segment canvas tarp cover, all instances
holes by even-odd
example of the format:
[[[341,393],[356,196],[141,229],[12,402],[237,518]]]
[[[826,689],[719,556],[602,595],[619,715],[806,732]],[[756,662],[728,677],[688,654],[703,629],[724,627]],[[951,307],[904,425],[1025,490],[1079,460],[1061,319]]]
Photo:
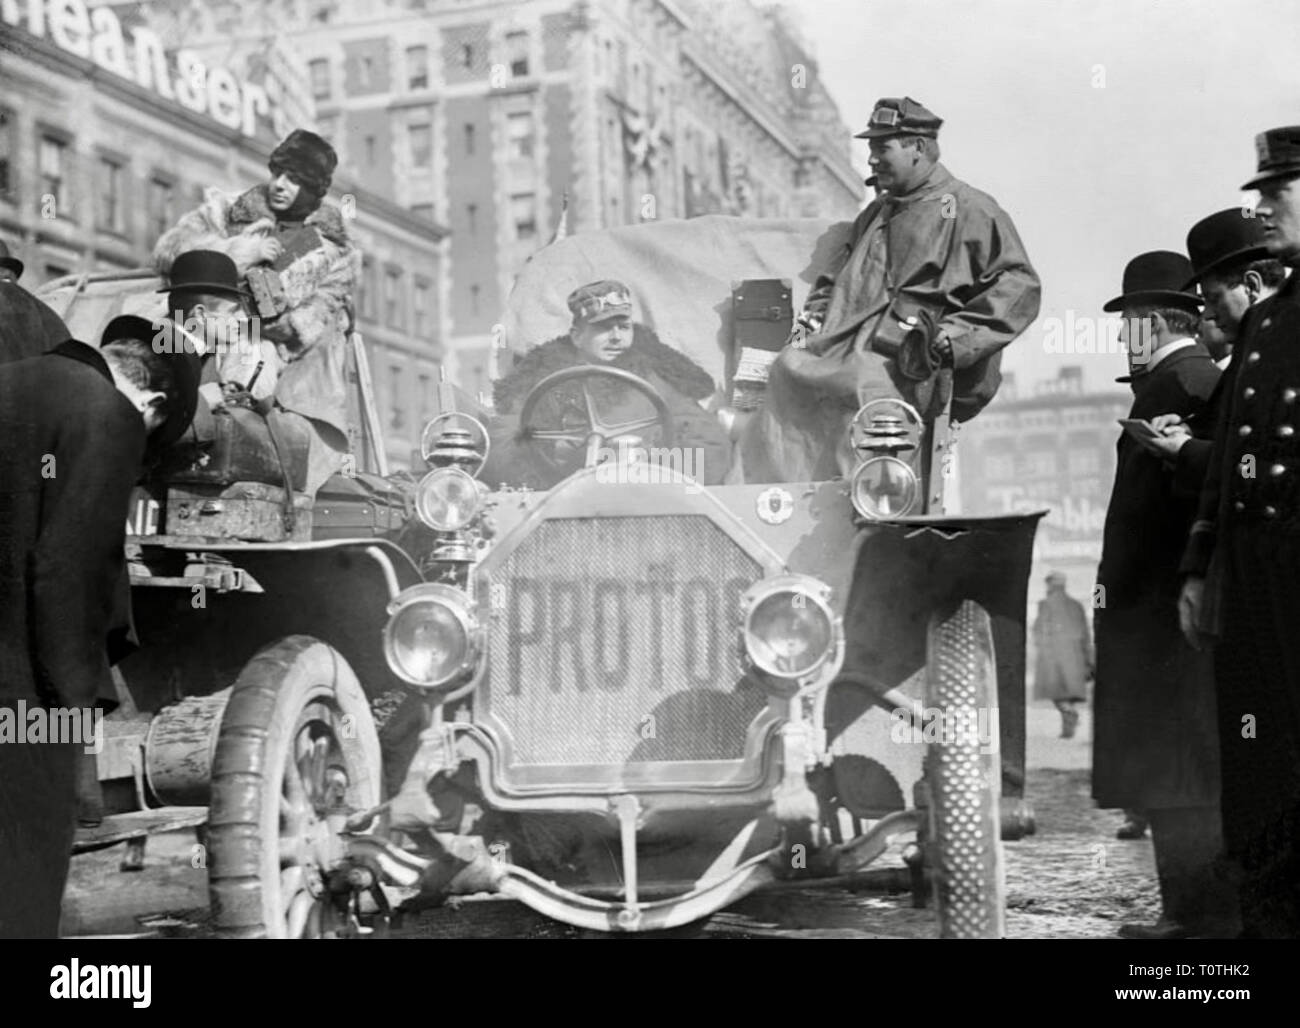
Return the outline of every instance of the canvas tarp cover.
[[[728,372],[732,336],[731,285],[746,279],[790,279],[795,312],[799,311],[817,275],[847,241],[851,223],[814,219],[751,219],[720,216],[708,216],[687,220],[668,220],[570,236],[538,251],[520,272],[510,296],[504,325],[506,346],[516,354],[569,331],[571,317],[564,300],[579,285],[603,279],[619,279],[631,289],[635,304],[634,318],[652,327],[664,343],[688,355],[723,386]],[[502,361],[499,370],[508,370],[509,361]]]

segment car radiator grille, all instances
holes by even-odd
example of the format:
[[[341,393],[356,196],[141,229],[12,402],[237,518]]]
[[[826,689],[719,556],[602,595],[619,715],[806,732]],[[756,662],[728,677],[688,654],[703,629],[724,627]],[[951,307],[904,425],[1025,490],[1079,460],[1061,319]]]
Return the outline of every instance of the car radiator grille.
[[[694,760],[733,760],[742,757],[747,728],[767,702],[761,690],[743,679],[737,628],[740,596],[762,573],[760,565],[707,517],[674,515],[544,520],[492,573],[493,611],[490,644],[490,682],[484,698],[512,738],[514,763],[579,765]]]

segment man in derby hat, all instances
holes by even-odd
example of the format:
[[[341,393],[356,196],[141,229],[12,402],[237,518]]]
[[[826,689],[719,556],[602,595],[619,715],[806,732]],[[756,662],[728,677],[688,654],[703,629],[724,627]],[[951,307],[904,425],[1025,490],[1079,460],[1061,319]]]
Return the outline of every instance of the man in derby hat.
[[[13,730],[17,718],[39,707],[84,710],[93,707],[115,647],[114,629],[120,626],[119,588],[125,577],[124,532],[131,489],[140,475],[147,445],[162,446],[182,434],[194,412],[198,381],[197,357],[154,352],[155,325],[127,316],[109,323],[101,350],[69,339],[47,354],[0,365],[0,550],[0,732]],[[76,768],[81,746],[63,738],[20,744],[11,737],[0,743],[0,861],[8,880],[0,894],[0,937],[55,937],[76,818]]]
[[[1207,329],[1222,340],[1226,352],[1221,354],[1205,342],[1220,369],[1227,371],[1232,346],[1245,313],[1251,306],[1275,294],[1287,277],[1285,266],[1266,252],[1262,222],[1251,212],[1235,206],[1209,216],[1194,224],[1187,237],[1187,249],[1195,272],[1187,286],[1198,285],[1205,304],[1198,336],[1204,343]],[[1176,484],[1183,492],[1198,494],[1207,470],[1214,431],[1232,376],[1222,376],[1208,406],[1197,421],[1189,424],[1170,412],[1151,419],[1160,436],[1139,440],[1149,451],[1165,459],[1173,470]]]
[[[950,392],[953,416],[960,422],[975,416],[993,397],[1000,379],[1000,351],[1031,324],[1039,311],[1040,285],[1010,217],[986,194],[955,178],[939,161],[939,118],[912,97],[879,99],[860,138],[867,139],[877,196],[855,220],[846,246],[820,274],[799,317],[795,334],[770,369],[766,405],[749,420],[741,439],[741,472],[746,481],[802,481],[848,474],[856,463],[847,432],[852,416],[865,401],[885,397],[902,398],[917,405],[928,419],[943,410]]]
[[[1157,925],[1124,925],[1121,935],[1158,937],[1231,932],[1231,903],[1215,873],[1219,839],[1216,747],[1212,684],[1208,662],[1188,645],[1179,630],[1176,607],[1179,557],[1195,501],[1177,496],[1171,472],[1125,430],[1119,439],[1115,479],[1105,521],[1094,618],[1097,655],[1094,707],[1093,795],[1100,807],[1142,811],[1150,821],[1164,910]],[[1194,269],[1185,255],[1155,250],[1135,257],[1124,269],[1122,294],[1103,306],[1107,312],[1122,312],[1121,339],[1128,345],[1134,400],[1129,417],[1143,420],[1168,411],[1189,418],[1203,410],[1220,374],[1209,354],[1194,338],[1201,299],[1186,287]]]
[[[1291,627],[1300,622],[1300,347],[1300,287],[1294,270],[1300,262],[1300,126],[1287,126],[1262,132],[1256,139],[1257,173],[1241,187],[1260,191],[1255,212],[1268,254],[1293,270],[1276,294],[1249,308],[1241,323],[1197,513],[1181,566],[1186,575],[1179,607],[1185,632],[1193,643],[1217,635],[1214,651],[1222,758],[1222,812],[1227,853],[1242,866],[1241,899],[1243,935],[1293,938],[1300,934],[1300,679],[1300,636]]]
[[[297,129],[278,145],[269,159],[269,181],[236,194],[209,188],[202,206],[190,212],[160,238],[154,249],[154,265],[167,276],[181,254],[196,250],[219,250],[234,261],[243,287],[252,292],[262,335],[276,346],[282,366],[275,397],[282,407],[312,421],[315,435],[328,452],[329,464],[313,471],[314,487],[340,466],[349,447],[345,376],[347,339],[354,322],[354,291],[362,260],[338,206],[325,198],[338,160],[331,144],[313,132]]]

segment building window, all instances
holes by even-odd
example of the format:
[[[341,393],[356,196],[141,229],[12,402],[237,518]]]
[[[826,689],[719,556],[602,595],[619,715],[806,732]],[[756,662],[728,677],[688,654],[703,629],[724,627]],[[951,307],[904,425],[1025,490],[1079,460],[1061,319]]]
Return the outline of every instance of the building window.
[[[328,59],[315,59],[309,62],[309,70],[310,82],[313,98],[318,101],[327,100],[331,97],[330,67]]]
[[[424,168],[430,166],[432,159],[432,127],[428,123],[409,126],[412,166],[419,168]]]
[[[429,81],[428,70],[428,49],[424,46],[407,47],[406,54],[406,62],[408,78],[408,90],[420,90],[428,88]]]
[[[155,175],[150,180],[148,188],[147,215],[149,232],[152,237],[160,236],[171,227],[174,213],[174,187],[171,181]]]
[[[434,205],[430,203],[415,204],[411,206],[411,211],[416,217],[424,220],[433,221],[434,217]]]
[[[1057,472],[1057,455],[1053,452],[1040,451],[1026,454],[1024,471],[1025,477],[1034,478],[1043,478],[1055,476]]]
[[[384,286],[384,309],[385,323],[391,327],[398,328],[404,328],[402,312],[401,293],[401,283],[402,273],[398,270],[388,270],[385,275]]]
[[[536,221],[536,196],[532,193],[511,195],[511,210],[516,239],[521,240],[533,239],[536,235],[537,228]]]
[[[402,366],[393,364],[389,368],[390,404],[391,419],[390,427],[395,430],[401,430],[405,427],[406,419],[401,386],[402,378]]]
[[[513,32],[506,35],[506,45],[508,61],[512,77],[518,78],[529,76],[529,44],[527,32]]]
[[[477,216],[478,208],[477,204],[469,203],[467,207],[468,234],[472,236],[476,234],[477,230]]]
[[[1071,476],[1097,474],[1100,470],[1100,454],[1095,450],[1087,449],[1069,451],[1068,460],[1068,468]]]
[[[531,112],[516,112],[508,115],[507,124],[507,134],[510,157],[516,159],[531,159],[534,154],[535,137],[533,116]]]
[[[368,258],[363,258],[362,279],[360,289],[359,306],[362,317],[373,320],[376,316],[375,307],[375,268],[372,260]]]
[[[471,123],[465,123],[464,128],[465,153],[472,156],[475,152],[475,126]]]
[[[985,475],[990,479],[1004,479],[1013,478],[1015,474],[1015,462],[1014,455],[1008,454],[990,454],[985,459]]]
[[[418,376],[419,392],[419,423],[423,424],[429,419],[433,407],[432,400],[432,380],[430,374],[423,373]]]
[[[462,66],[466,69],[472,69],[474,64],[474,47],[470,44],[466,43],[461,45],[461,60]]]
[[[479,284],[472,284],[470,287],[471,311],[472,316],[478,317],[480,313],[480,298],[481,290]]]
[[[413,335],[423,338],[428,328],[428,321],[430,286],[429,282],[416,281],[413,292]]]
[[[52,197],[56,210],[62,208],[66,198],[64,190],[67,158],[67,143],[61,139],[43,134],[39,142],[38,162],[42,200],[46,196]]]
[[[100,157],[97,179],[98,195],[98,229],[121,234],[123,230],[123,167],[120,161],[114,158]]]
[[[14,141],[16,129],[16,118],[12,111],[0,109],[0,199],[12,200],[16,187],[11,154],[17,153]]]
[[[365,147],[367,164],[372,165],[375,163],[375,138],[372,134],[365,137]]]
[[[360,63],[359,83],[362,88],[367,89],[371,87],[373,80],[373,59],[369,56],[362,56]]]

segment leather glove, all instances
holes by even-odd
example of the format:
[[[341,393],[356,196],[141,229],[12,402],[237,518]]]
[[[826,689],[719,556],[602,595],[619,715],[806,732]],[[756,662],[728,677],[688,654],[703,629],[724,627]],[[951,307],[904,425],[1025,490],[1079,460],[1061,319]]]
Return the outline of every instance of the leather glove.
[[[923,309],[914,316],[916,322],[903,339],[897,354],[896,361],[900,374],[910,381],[919,382],[928,380],[939,370],[943,361],[943,350],[942,341],[931,313]]]

